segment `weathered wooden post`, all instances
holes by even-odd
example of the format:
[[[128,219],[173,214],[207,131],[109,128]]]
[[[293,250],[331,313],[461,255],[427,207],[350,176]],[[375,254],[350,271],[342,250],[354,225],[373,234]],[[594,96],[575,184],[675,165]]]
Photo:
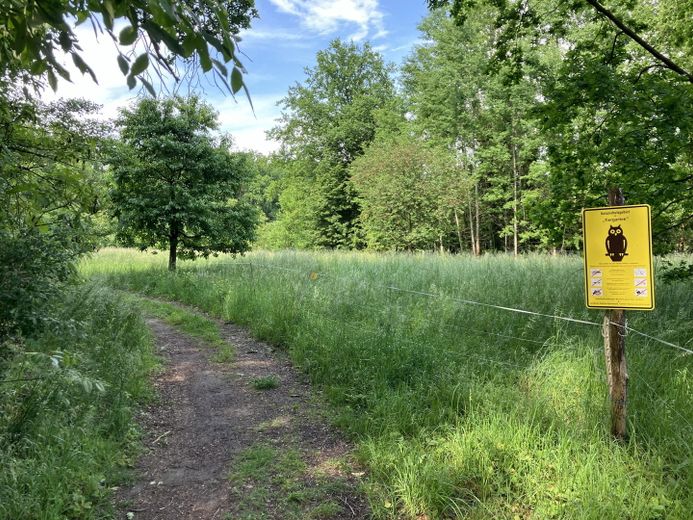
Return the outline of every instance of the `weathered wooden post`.
[[[608,207],[583,209],[583,226],[585,269],[585,286],[586,304],[588,308],[605,310],[603,325],[604,347],[611,413],[611,433],[617,440],[625,440],[627,436],[627,415],[628,375],[625,352],[625,341],[627,329],[626,309],[645,310],[654,310],[654,295],[650,215],[650,208],[646,205],[626,206],[621,188],[613,187],[608,192]]]
[[[606,309],[604,317],[603,329],[604,341],[604,348],[611,408],[611,433],[616,439],[623,440],[627,439],[627,397],[628,377],[625,353],[626,321],[626,311],[622,309]],[[625,205],[623,193],[621,188],[614,187],[609,189],[608,196],[608,206],[621,206]]]

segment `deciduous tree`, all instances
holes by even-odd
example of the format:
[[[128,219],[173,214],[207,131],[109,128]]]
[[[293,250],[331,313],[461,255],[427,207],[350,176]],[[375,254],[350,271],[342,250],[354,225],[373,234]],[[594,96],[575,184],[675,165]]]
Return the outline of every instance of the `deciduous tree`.
[[[120,236],[128,242],[143,247],[166,247],[169,251],[169,269],[175,270],[177,257],[191,258],[216,252],[237,253],[247,251],[253,238],[257,211],[242,198],[242,190],[249,168],[245,154],[230,154],[228,139],[214,139],[211,132],[217,127],[216,115],[212,108],[195,97],[187,98],[176,97],[162,100],[144,99],[131,109],[123,110],[117,123],[121,131],[121,142],[116,145],[110,161],[115,186],[112,195],[114,214],[118,220]]]
[[[373,139],[376,130],[375,111],[386,104],[394,95],[391,68],[385,64],[381,56],[367,43],[361,47],[335,39],[326,50],[318,52],[316,67],[306,69],[306,82],[292,86],[281,103],[283,110],[279,125],[272,130],[271,135],[282,143],[282,154],[296,163],[293,169],[295,183],[294,196],[289,203],[297,202],[303,209],[283,205],[280,219],[296,213],[310,220],[308,234],[312,247],[349,248],[359,244],[358,225],[359,209],[348,174],[348,166]]]

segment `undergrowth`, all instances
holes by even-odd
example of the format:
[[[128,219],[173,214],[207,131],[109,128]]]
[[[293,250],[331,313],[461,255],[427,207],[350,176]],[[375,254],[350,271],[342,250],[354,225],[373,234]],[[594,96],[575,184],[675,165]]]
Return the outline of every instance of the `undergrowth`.
[[[112,514],[108,498],[112,488],[124,478],[126,466],[132,463],[138,433],[132,421],[133,406],[151,395],[147,375],[155,365],[150,336],[137,310],[114,291],[90,284],[68,289],[40,333],[25,339],[16,338],[5,343],[0,375],[0,519],[103,519]]]
[[[632,333],[627,340],[629,371],[629,441],[623,445],[611,440],[599,312],[584,309],[581,259],[535,255],[515,259],[503,256],[466,257],[329,253],[256,253],[237,259],[227,257],[182,264],[176,274],[167,273],[162,259],[126,250],[106,250],[82,266],[82,272],[112,286],[181,301],[250,327],[258,337],[286,347],[292,358],[322,388],[334,407],[335,422],[356,437],[361,456],[370,469],[370,499],[375,518],[438,519],[456,518],[687,519],[693,510],[693,437],[693,356]],[[693,326],[693,288],[691,280],[660,283],[655,312],[629,312],[629,325],[637,330],[690,349]],[[486,304],[523,309],[549,315],[569,316],[594,323],[588,325],[490,307]]]

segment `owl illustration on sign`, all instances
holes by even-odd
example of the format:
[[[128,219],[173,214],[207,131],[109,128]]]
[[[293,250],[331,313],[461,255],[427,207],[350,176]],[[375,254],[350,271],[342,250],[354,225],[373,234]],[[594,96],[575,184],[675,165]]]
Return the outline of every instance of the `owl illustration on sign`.
[[[624,256],[627,256],[627,240],[620,225],[616,226],[610,226],[605,243],[607,252],[606,255],[614,262],[619,262],[623,260]]]

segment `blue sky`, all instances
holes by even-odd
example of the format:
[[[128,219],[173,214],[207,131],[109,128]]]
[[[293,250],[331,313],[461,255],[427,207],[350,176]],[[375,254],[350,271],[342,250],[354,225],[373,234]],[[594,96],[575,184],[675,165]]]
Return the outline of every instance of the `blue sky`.
[[[222,130],[233,134],[238,149],[251,149],[267,153],[277,148],[277,144],[267,140],[265,132],[273,127],[280,112],[276,104],[287,92],[290,86],[305,79],[304,68],[314,66],[316,52],[325,48],[333,38],[351,39],[359,43],[367,41],[389,61],[399,65],[410,52],[418,37],[417,25],[427,13],[426,0],[255,0],[260,18],[253,21],[252,27],[241,34],[240,49],[245,56],[242,60],[248,71],[245,79],[251,94],[255,110],[254,116],[246,98],[240,94],[235,101],[211,85],[198,92],[218,110]],[[116,114],[118,108],[133,101],[133,93],[128,90],[115,62],[115,49],[107,37],[101,36],[96,42],[92,30],[86,24],[77,29],[86,61],[94,68],[100,83],[95,86],[89,78],[73,73],[73,83],[61,83],[57,94],[64,97],[79,96],[94,100],[104,106],[104,114],[109,117]]]

